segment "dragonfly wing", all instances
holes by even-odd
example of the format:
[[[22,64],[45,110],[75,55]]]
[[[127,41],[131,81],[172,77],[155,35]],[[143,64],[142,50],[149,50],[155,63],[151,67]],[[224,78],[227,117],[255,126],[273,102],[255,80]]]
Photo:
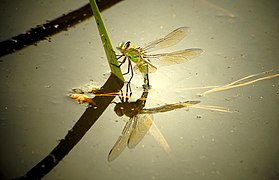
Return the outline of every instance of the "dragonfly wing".
[[[135,119],[133,126],[133,128],[131,132],[130,137],[128,140],[128,148],[135,148],[137,144],[141,141],[150,128],[152,124],[153,120],[152,115],[148,114],[140,114],[134,117]]]
[[[110,151],[108,157],[108,161],[112,161],[118,157],[126,147],[130,136],[131,132],[132,125],[134,120],[131,118],[126,124],[122,132],[122,134],[118,139]]]
[[[193,48],[191,49],[187,49],[173,52],[169,53],[156,54],[152,55],[146,55],[146,57],[151,59],[154,58],[159,59],[158,64],[162,65],[166,65],[179,64],[185,62],[202,54],[203,50],[198,48]]]
[[[146,44],[144,48],[141,49],[146,52],[152,50],[156,50],[172,46],[176,44],[180,41],[186,36],[189,31],[189,28],[187,27],[181,27],[173,31],[164,37]]]
[[[134,67],[135,72],[139,74],[141,73],[146,74],[155,72],[158,69],[147,60],[143,59],[141,59],[141,61],[137,63]],[[146,70],[146,66],[148,67]]]
[[[172,104],[168,104],[161,106],[153,108],[146,109],[142,109],[140,112],[140,113],[145,114],[150,114],[161,113],[175,110],[187,107],[192,106],[196,104],[200,103],[200,101],[184,101],[186,102],[181,102]]]

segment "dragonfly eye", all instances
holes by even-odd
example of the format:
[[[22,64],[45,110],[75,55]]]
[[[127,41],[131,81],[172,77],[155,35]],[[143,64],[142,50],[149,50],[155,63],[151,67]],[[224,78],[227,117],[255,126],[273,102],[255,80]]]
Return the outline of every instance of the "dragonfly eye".
[[[123,110],[123,108],[122,103],[118,103],[118,105],[117,103],[114,109],[115,113],[120,117],[124,115]]]
[[[125,46],[125,49],[129,48],[131,43],[130,41],[127,41],[124,46]]]
[[[119,50],[121,50],[119,51],[123,53],[126,49],[127,47],[126,46],[127,42],[123,42],[119,43],[119,44],[117,48]]]

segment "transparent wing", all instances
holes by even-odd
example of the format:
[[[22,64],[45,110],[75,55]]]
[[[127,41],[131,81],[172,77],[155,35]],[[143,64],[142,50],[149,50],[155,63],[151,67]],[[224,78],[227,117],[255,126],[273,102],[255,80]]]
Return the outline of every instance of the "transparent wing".
[[[126,124],[122,132],[122,134],[118,139],[110,151],[108,157],[108,161],[112,161],[118,157],[126,147],[131,133],[132,124],[134,123],[134,119],[132,117]]]
[[[189,28],[187,27],[181,27],[173,31],[164,37],[157,40],[151,42],[147,44],[142,48],[145,52],[153,50],[156,50],[172,46],[176,44],[184,38],[187,34],[188,31],[189,33]]]
[[[146,55],[146,58],[152,59],[153,58],[159,59],[158,64],[162,65],[166,65],[179,64],[185,62],[202,54],[203,50],[198,48],[193,48],[191,49],[187,49],[173,52],[169,53],[165,53],[149,55]]]
[[[128,140],[128,148],[135,148],[137,144],[141,141],[150,128],[152,124],[153,120],[152,115],[148,114],[139,114],[141,115],[137,115],[134,117],[135,119],[133,126],[133,128],[131,132],[130,137]]]
[[[153,65],[148,61],[149,60],[141,59],[141,62],[137,63],[134,67],[135,72],[139,74],[141,73],[146,74],[155,72],[158,69]],[[148,69],[147,70],[145,66],[147,66]]]
[[[153,108],[145,109],[143,109],[139,112],[142,114],[150,114],[161,113],[175,110],[187,107],[192,106],[196,104],[200,103],[200,101],[184,101],[186,102],[181,102],[172,104],[168,104],[161,106]]]

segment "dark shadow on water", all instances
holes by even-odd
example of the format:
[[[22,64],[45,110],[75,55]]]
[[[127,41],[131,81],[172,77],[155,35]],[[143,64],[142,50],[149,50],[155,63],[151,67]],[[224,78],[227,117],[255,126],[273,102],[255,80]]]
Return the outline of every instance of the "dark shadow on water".
[[[0,42],[0,57],[10,54],[30,45],[36,44],[38,42],[42,40],[49,40],[50,42],[50,37],[58,33],[63,31],[67,31],[67,30],[75,25],[80,23],[93,16],[90,4],[88,3],[82,7],[62,16],[43,24],[37,26],[24,33],[15,36],[9,39]],[[100,1],[96,1],[100,11],[102,11],[108,8],[121,1],[122,0],[104,0]]]
[[[73,148],[82,138],[85,134],[92,126],[98,119],[104,111],[109,105],[116,96],[97,96],[92,99],[96,105],[93,107],[88,107],[86,110],[71,130],[68,131],[68,133],[51,152],[51,153],[35,166],[31,170],[27,172],[25,176],[20,177],[19,179],[40,179],[54,168]],[[112,73],[109,78],[102,88],[101,87],[100,93],[109,93],[116,92],[120,91],[124,83],[114,75]]]

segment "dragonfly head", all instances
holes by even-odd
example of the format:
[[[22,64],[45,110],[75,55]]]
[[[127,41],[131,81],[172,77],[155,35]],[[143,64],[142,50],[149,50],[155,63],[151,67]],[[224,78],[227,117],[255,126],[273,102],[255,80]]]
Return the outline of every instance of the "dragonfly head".
[[[124,115],[123,109],[125,108],[123,107],[122,103],[117,103],[114,109],[115,113],[120,117]]]
[[[131,42],[129,41],[125,41],[127,42],[123,42],[119,43],[118,47],[116,48],[122,53],[124,53],[130,46]]]
[[[142,108],[139,108],[137,104],[135,103],[137,102],[120,102],[122,103],[117,103],[115,106],[114,110],[116,114],[120,117],[124,115],[131,118],[137,115]]]

